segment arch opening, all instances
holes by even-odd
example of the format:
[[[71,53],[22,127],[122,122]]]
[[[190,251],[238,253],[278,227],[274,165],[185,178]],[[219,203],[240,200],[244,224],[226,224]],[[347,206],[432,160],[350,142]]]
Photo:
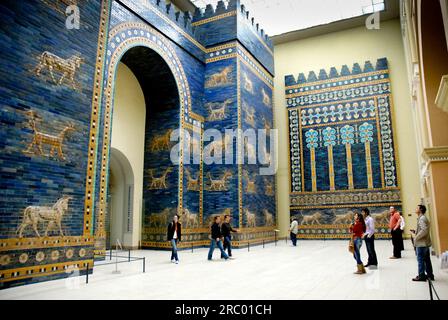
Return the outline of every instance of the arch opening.
[[[178,207],[178,190],[179,168],[173,165],[170,158],[171,146],[170,135],[171,131],[179,128],[180,120],[179,90],[171,69],[160,54],[148,47],[138,46],[129,49],[124,53],[115,71],[115,84],[112,119],[111,149],[109,167],[108,207],[109,219],[106,218],[106,243],[108,248],[116,244],[116,238],[126,248],[139,248],[143,242],[156,240],[155,233],[165,228],[165,223]]]

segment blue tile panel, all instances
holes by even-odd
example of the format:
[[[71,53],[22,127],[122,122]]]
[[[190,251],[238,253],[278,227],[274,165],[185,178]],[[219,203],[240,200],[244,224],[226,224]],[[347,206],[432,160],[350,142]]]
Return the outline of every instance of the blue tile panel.
[[[193,24],[197,38],[207,47],[214,46],[219,44],[237,40],[268,70],[271,75],[274,75],[273,49],[273,45],[270,39],[254,18],[250,17],[250,13],[246,10],[244,5],[240,5],[239,0],[230,0],[226,8],[222,1],[218,2],[216,10],[209,4],[204,12],[197,10],[193,18]]]
[[[124,0],[120,1],[115,1],[112,9],[111,28],[124,21],[144,22],[154,27],[168,38],[190,54],[202,61],[204,58],[205,51],[204,44],[197,40],[197,33],[191,25],[191,19],[187,18],[192,14],[186,14],[181,11],[177,17],[175,13],[176,10],[173,5],[166,6],[164,1],[157,0],[141,1]]]
[[[56,209],[52,206],[64,196],[70,197],[67,208],[57,212],[62,216],[61,224],[63,234],[67,237],[82,236],[84,227],[84,209],[87,163],[86,159],[88,152],[92,96],[100,19],[100,2],[92,2],[83,8],[80,29],[66,29],[65,6],[58,1],[7,1],[0,4],[0,17],[2,21],[0,40],[2,51],[0,62],[0,185],[0,232],[1,270],[32,267],[35,263],[35,258],[18,261],[20,254],[28,254],[31,258],[35,252],[19,244],[10,242],[19,249],[7,252],[7,239],[17,239],[19,226],[25,221],[24,216],[31,213],[35,216],[37,207],[55,215]],[[51,77],[48,66],[58,60],[70,64],[74,69],[72,82],[70,71],[61,83],[63,72],[57,67],[53,70],[55,81]],[[67,246],[60,249],[60,257],[52,259],[46,258],[39,263],[45,264],[65,262],[63,253],[71,248]],[[22,237],[31,238],[36,236],[31,224],[25,222]],[[49,221],[37,224],[37,231],[43,236]],[[51,228],[48,234],[50,238],[60,236],[59,228]],[[84,254],[79,260],[91,260],[93,254]],[[62,140],[61,133],[70,126]],[[53,145],[54,149],[53,155],[49,154]],[[87,247],[87,251],[92,252],[92,246]],[[43,155],[38,151],[41,144]],[[62,154],[58,153],[60,145]]]
[[[392,125],[392,100],[387,58],[377,59],[375,68],[370,61],[365,62],[363,69],[356,62],[350,70],[346,65],[339,70],[332,67],[330,71],[310,72],[307,77],[301,72],[297,78],[293,76],[285,76],[285,89],[290,128],[291,215],[297,215],[302,224],[301,229],[301,236],[305,238],[339,238],[348,236],[339,222],[349,223],[340,215],[348,214],[367,206],[378,215],[387,211],[390,205],[401,207],[396,150]],[[387,237],[387,221],[379,216],[380,235]]]

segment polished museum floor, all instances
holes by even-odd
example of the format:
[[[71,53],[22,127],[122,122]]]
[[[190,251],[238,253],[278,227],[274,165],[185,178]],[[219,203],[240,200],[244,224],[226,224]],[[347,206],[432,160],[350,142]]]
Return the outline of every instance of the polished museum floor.
[[[248,249],[234,250],[235,261],[219,261],[219,253],[215,250],[213,262],[206,261],[207,249],[180,252],[181,264],[176,265],[169,262],[169,252],[161,251],[132,251],[133,256],[145,256],[148,262],[146,273],[142,273],[142,262],[135,262],[118,265],[119,274],[113,274],[115,266],[97,267],[86,286],[84,277],[80,277],[51,281],[8,289],[0,292],[0,299],[175,299],[212,300],[243,299],[405,299],[429,300],[428,282],[417,283],[410,281],[416,274],[416,259],[410,243],[406,242],[406,249],[401,260],[388,260],[392,249],[390,241],[376,241],[377,251],[380,265],[379,269],[361,276],[353,274],[355,270],[355,262],[348,252],[346,241],[301,241],[297,249],[281,240],[276,248],[273,244]],[[440,261],[433,257],[436,281],[434,285],[441,299],[448,299],[448,271],[440,271]],[[364,245],[362,249],[363,258],[366,258]]]

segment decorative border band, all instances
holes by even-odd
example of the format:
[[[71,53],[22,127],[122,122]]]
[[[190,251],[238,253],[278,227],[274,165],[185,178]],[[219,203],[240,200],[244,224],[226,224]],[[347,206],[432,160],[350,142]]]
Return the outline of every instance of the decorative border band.
[[[235,16],[236,16],[237,12],[236,10],[234,11],[229,12],[219,15],[209,18],[205,19],[195,22],[192,23],[192,26],[196,27],[197,26],[203,25],[211,22],[220,20],[228,17]]]

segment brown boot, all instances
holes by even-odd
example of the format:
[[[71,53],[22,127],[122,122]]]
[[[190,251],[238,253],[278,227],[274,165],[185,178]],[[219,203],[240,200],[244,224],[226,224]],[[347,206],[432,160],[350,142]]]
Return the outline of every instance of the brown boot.
[[[366,272],[365,268],[363,264],[360,265],[360,266],[362,274],[365,274]]]
[[[363,268],[364,268],[362,264],[358,264],[357,267],[357,272],[356,270],[355,274],[360,274],[358,275],[365,273],[365,268],[363,273]]]

